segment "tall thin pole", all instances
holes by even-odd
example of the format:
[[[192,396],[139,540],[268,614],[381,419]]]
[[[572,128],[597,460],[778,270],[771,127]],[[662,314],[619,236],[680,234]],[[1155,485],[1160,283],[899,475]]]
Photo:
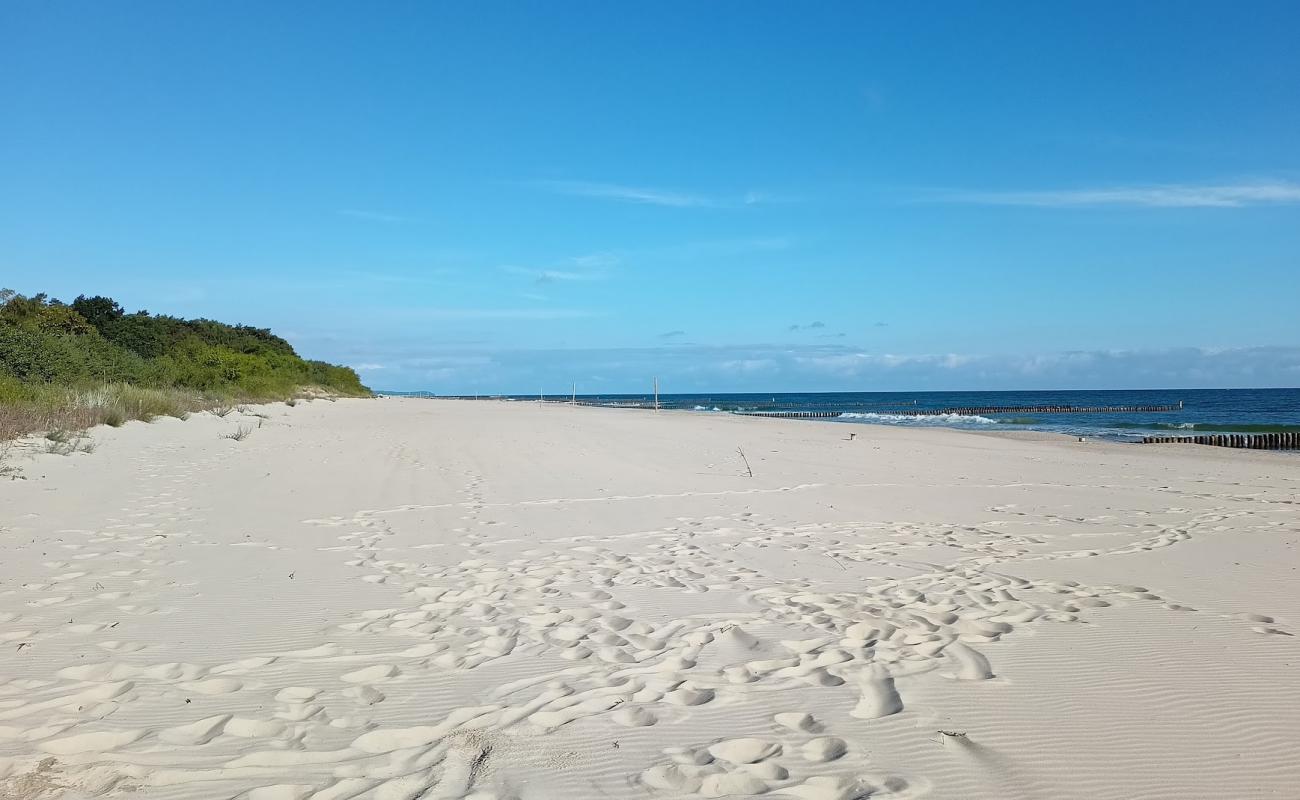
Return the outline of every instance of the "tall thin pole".
[[[576,406],[576,382],[572,386],[571,405]]]
[[[653,378],[654,390],[654,407],[657,412],[660,408],[659,395],[659,385],[657,376]]]

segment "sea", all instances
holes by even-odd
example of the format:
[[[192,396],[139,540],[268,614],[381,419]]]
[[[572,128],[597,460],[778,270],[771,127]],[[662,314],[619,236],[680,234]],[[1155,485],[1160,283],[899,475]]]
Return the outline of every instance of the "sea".
[[[1039,431],[1135,442],[1145,436],[1226,433],[1300,432],[1300,389],[1181,389],[1173,390],[1118,390],[776,393],[741,393],[661,394],[659,407],[708,414],[759,412],[820,412],[833,414],[829,421],[857,425],[883,425],[909,427],[940,427],[989,431]],[[616,407],[653,407],[652,394],[577,395],[579,404]],[[1047,406],[1080,408],[1176,406],[1175,410],[1089,413],[1044,413],[1017,409]],[[990,407],[1013,410],[916,416],[905,412]],[[537,395],[497,396],[516,401],[537,401]],[[546,401],[567,402],[570,396],[547,396]]]

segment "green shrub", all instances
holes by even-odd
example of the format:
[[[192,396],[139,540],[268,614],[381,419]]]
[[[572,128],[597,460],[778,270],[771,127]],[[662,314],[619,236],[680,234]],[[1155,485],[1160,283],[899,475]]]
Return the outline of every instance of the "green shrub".
[[[264,401],[293,396],[305,390],[327,394],[368,397],[370,393],[351,368],[301,359],[288,342],[265,329],[201,319],[187,320],[140,311],[129,315],[112,298],[80,296],[69,305],[39,294],[30,298],[5,290],[0,292],[0,440],[27,432],[62,427],[80,430],[96,424],[120,425],[131,419],[149,420],[161,415],[183,418],[193,411],[229,406],[240,401]]]

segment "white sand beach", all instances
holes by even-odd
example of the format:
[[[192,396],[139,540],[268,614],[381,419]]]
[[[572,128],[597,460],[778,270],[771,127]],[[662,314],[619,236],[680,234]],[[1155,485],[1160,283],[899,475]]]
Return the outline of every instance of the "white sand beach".
[[[514,403],[384,398],[259,407],[265,419],[237,413],[92,430],[95,452],[18,459],[26,480],[0,481],[0,798],[564,798],[797,797],[805,800],[1079,798],[1297,798],[1300,787],[1300,461],[1294,454],[999,437],[948,431]],[[243,425],[253,430],[243,442],[220,437]]]

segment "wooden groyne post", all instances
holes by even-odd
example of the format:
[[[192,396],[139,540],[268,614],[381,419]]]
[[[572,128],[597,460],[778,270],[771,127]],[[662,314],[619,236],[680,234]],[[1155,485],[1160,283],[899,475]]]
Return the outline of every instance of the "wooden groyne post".
[[[842,412],[832,411],[802,412],[791,411],[783,412],[752,411],[754,412],[733,412],[738,415],[771,418],[798,419],[835,418],[840,416]]]
[[[1138,413],[1179,411],[1184,407],[1181,400],[1178,404],[1160,405],[1090,406],[1055,405],[1015,406],[956,407],[924,410],[904,410],[893,412],[901,416],[924,416],[955,415],[969,416],[987,414],[1014,413]]]
[[[1213,434],[1186,436],[1147,436],[1142,439],[1143,444],[1179,443],[1236,448],[1274,450],[1300,450],[1300,432],[1274,432],[1254,434]]]
[[[898,416],[916,417],[949,415],[968,416],[987,414],[1021,413],[1136,413],[1177,411],[1184,407],[1180,400],[1177,405],[1148,405],[1088,407],[1065,405],[961,407],[934,409],[910,409],[885,411],[881,412]],[[839,417],[844,412],[834,411],[803,412],[799,411],[737,411],[737,415],[800,419],[829,418]]]

